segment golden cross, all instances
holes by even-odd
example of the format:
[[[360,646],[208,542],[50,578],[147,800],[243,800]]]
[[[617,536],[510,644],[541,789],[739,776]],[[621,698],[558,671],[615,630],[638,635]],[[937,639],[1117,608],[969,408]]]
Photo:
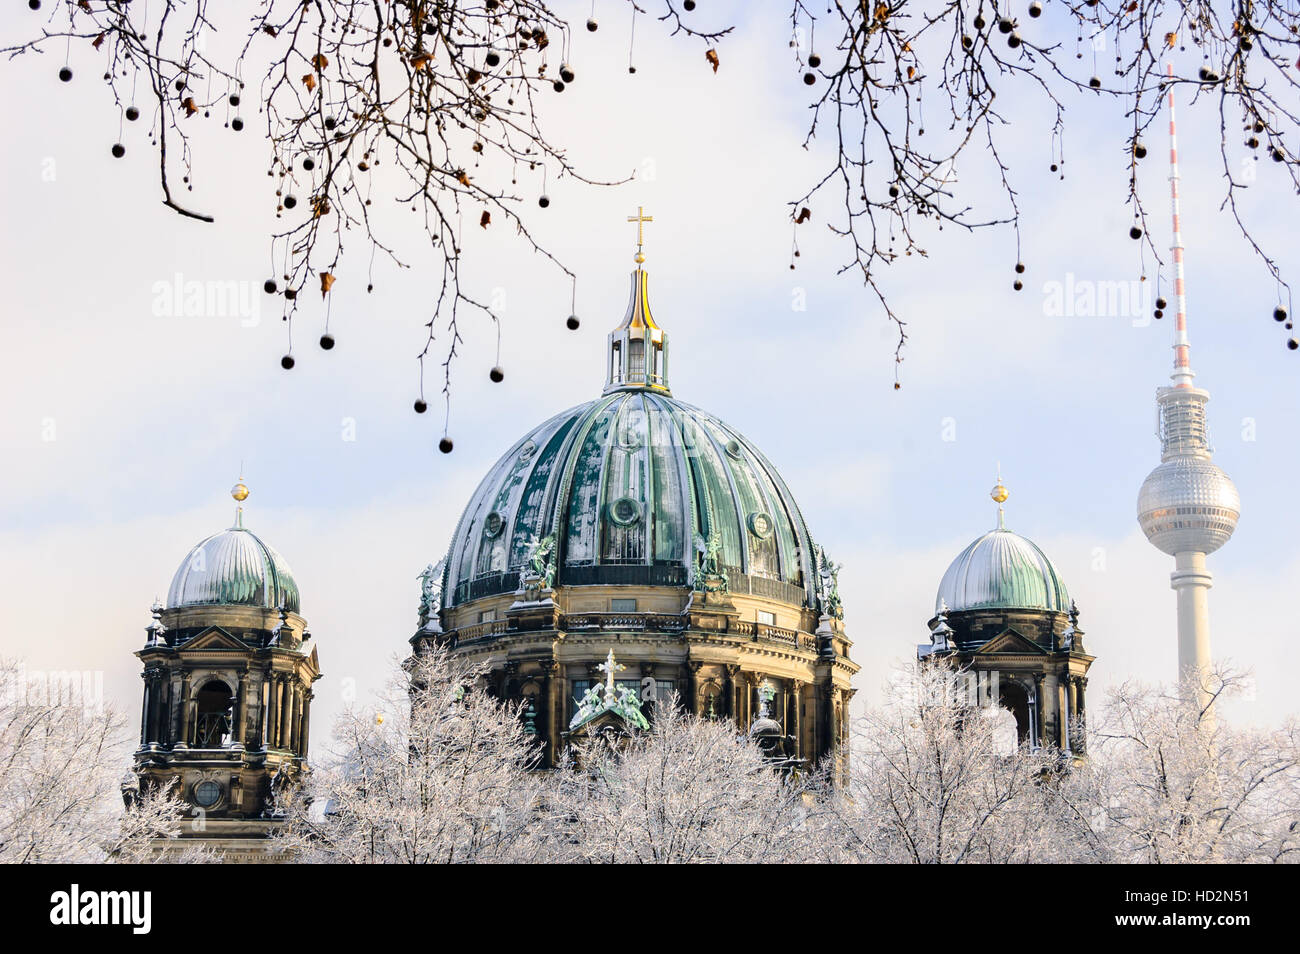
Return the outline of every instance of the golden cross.
[[[643,224],[649,222],[654,222],[653,217],[644,215],[644,211],[643,207],[638,207],[638,214],[635,216],[631,216],[626,220],[630,223],[635,221],[638,225],[638,247],[643,246]]]

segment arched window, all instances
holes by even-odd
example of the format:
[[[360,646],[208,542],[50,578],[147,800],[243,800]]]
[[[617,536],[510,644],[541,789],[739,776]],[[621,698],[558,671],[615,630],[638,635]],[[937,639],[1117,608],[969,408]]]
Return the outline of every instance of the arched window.
[[[221,680],[211,680],[200,689],[196,697],[197,705],[195,744],[197,748],[218,748],[229,744],[232,728],[234,697],[229,687]]]

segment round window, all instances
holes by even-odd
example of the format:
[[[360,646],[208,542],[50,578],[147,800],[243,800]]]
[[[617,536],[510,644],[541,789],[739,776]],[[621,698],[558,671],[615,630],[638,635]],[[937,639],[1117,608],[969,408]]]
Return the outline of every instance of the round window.
[[[218,803],[222,796],[222,790],[220,784],[210,779],[204,779],[193,786],[193,800],[199,807],[209,808]]]
[[[504,525],[504,520],[501,514],[495,511],[491,511],[486,517],[484,527],[484,533],[489,537],[495,537],[501,533]]]
[[[743,452],[740,444],[734,438],[726,442],[725,449],[728,455],[735,459],[739,460],[743,459]]]
[[[754,535],[763,540],[772,534],[773,527],[770,516],[763,512],[750,513],[748,520],[749,526]]]
[[[609,506],[609,516],[616,525],[625,526],[635,523],[641,516],[641,506],[640,502],[630,497],[624,496],[616,499]]]
[[[530,439],[523,444],[518,455],[518,459],[525,462],[529,460],[535,453],[537,449],[536,443]]]

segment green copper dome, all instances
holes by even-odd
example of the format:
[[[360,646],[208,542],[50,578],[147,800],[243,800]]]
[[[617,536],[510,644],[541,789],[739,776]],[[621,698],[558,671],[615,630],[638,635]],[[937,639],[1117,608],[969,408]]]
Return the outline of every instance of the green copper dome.
[[[964,549],[952,563],[943,577],[936,599],[936,613],[980,609],[1030,609],[1068,612],[1071,601],[1064,583],[1051,562],[1033,541],[1001,527],[981,536]]]
[[[532,542],[555,535],[555,585],[629,584],[693,586],[699,554],[712,536],[720,547],[718,560],[728,568],[732,588],[799,604],[811,599],[813,547],[797,505],[777,470],[746,438],[716,418],[654,388],[616,389],[599,399],[565,411],[528,432],[499,460],[475,492],[456,529],[446,563],[443,591],[447,607],[517,588]]]
[[[193,547],[174,575],[167,598],[167,608],[197,605],[242,605],[299,612],[299,591],[288,565],[278,553],[253,533],[241,526],[235,526],[208,537]]]

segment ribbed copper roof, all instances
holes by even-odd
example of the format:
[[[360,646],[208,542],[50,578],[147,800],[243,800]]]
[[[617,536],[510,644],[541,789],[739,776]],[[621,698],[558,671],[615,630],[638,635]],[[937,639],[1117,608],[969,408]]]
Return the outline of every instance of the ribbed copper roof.
[[[751,584],[795,604],[813,599],[813,544],[796,503],[776,468],[744,436],[713,416],[662,393],[641,390],[617,392],[569,410],[529,431],[489,470],[462,516],[448,553],[444,593],[445,605],[461,604],[491,590],[490,579],[509,576],[504,585],[513,590],[533,539],[557,535],[557,584],[629,583],[645,578],[676,586],[688,585],[696,566],[698,541],[717,534],[720,563],[760,581]]]
[[[167,608],[195,605],[244,605],[275,609],[282,605],[289,612],[299,612],[299,591],[288,565],[278,553],[249,530],[242,527],[232,527],[208,537],[193,547],[174,575],[168,594]]]
[[[948,611],[990,608],[1039,609],[1066,612],[1070,605],[1070,599],[1064,583],[1049,559],[1032,541],[1003,527],[983,535],[966,547],[952,563],[942,579],[936,599],[936,614],[946,606]]]

